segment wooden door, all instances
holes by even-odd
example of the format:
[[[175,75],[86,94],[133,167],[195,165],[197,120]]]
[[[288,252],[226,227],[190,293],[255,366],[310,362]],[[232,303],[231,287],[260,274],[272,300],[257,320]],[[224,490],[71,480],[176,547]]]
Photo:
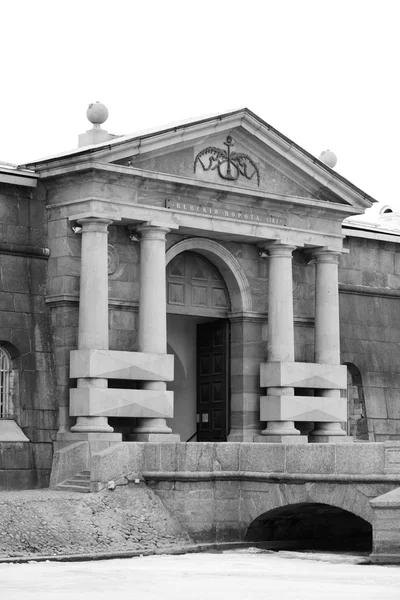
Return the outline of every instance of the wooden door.
[[[229,365],[228,361],[229,323],[223,319],[209,323],[197,325],[197,441],[226,441],[229,423]]]

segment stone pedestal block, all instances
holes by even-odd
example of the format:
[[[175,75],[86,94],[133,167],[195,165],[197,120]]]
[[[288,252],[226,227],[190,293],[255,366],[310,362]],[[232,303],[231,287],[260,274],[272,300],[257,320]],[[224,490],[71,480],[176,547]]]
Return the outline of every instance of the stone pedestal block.
[[[173,392],[162,390],[134,390],[107,388],[87,388],[76,388],[70,390],[70,408],[71,416],[79,416],[83,415],[94,416],[103,416],[149,418],[173,418]]]
[[[261,420],[270,421],[299,421],[329,423],[333,421],[344,422],[347,418],[347,398],[337,398],[310,396],[279,396],[267,395],[260,398],[260,412]]]
[[[81,349],[70,352],[70,378],[96,378],[142,380],[153,381],[172,381],[174,370],[174,356],[172,355],[141,352],[132,352],[89,349]]]
[[[345,435],[345,431],[343,435],[309,435],[309,443],[324,443],[322,444],[331,443],[338,444],[349,443],[353,443],[353,437]]]
[[[254,437],[253,442],[256,443],[269,443],[290,444],[301,444],[308,443],[308,437],[301,435],[259,435]]]
[[[158,433],[136,433],[128,435],[128,441],[139,442],[169,442],[167,443],[174,442],[172,443],[180,442],[180,436],[177,434],[164,433],[166,434]]]
[[[261,387],[286,387],[316,389],[347,389],[347,367],[342,365],[334,365],[315,363],[306,363],[281,361],[264,363],[260,364],[260,383]]]

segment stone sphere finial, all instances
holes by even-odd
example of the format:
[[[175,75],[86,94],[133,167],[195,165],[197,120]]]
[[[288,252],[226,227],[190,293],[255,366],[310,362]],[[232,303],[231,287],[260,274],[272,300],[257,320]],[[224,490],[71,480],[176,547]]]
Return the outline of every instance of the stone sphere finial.
[[[319,160],[324,163],[331,168],[334,168],[337,162],[337,157],[334,152],[333,152],[329,150],[322,151],[319,157]]]
[[[95,126],[99,126],[107,120],[108,116],[108,111],[107,107],[103,104],[97,101],[97,102],[89,104],[86,114],[89,121]]]

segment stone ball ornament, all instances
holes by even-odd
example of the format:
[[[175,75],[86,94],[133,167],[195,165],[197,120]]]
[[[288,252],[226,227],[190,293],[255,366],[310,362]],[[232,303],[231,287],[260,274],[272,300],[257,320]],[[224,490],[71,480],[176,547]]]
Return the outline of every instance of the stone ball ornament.
[[[89,121],[94,125],[100,125],[106,121],[109,115],[107,107],[103,104],[97,101],[94,103],[89,104],[86,114]]]
[[[319,157],[319,160],[331,168],[334,168],[337,163],[337,157],[333,151],[329,150],[324,150],[326,151],[322,151]]]

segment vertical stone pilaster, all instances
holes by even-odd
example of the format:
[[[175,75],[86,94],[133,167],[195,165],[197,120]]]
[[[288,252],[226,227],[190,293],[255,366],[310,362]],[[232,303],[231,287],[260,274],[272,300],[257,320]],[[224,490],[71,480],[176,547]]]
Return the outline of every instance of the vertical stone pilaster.
[[[255,436],[259,434],[260,428],[259,385],[260,375],[260,363],[264,354],[263,327],[266,322],[266,315],[248,312],[244,313],[232,313],[229,317],[231,328],[231,370],[231,397],[230,405],[231,417],[230,421],[231,425],[228,442],[252,442]]]
[[[167,227],[150,225],[142,225],[139,229],[141,235],[140,246],[140,283],[138,341],[138,352],[144,352],[165,354],[167,346],[166,303],[166,282],[165,249],[166,235],[169,231]],[[172,430],[167,426],[165,418],[140,418],[134,431],[134,435],[129,438],[138,441],[160,441],[165,434],[172,441],[179,441],[179,436],[172,436]],[[161,391],[166,390],[166,383],[158,381],[147,381],[142,384],[142,389]]]
[[[294,331],[293,308],[292,259],[292,254],[295,247],[288,245],[275,243],[266,247],[269,257],[269,281],[268,304],[268,362],[294,362]],[[295,427],[293,421],[275,421],[271,420],[255,441],[276,442],[305,442],[306,440]],[[294,389],[290,387],[267,387],[267,395],[264,399],[268,405],[268,396],[275,397],[282,397],[283,402],[290,402],[289,397],[294,395]]]
[[[315,363],[340,365],[340,332],[339,307],[338,264],[341,253],[323,249],[313,252],[316,262],[315,315]],[[341,436],[346,436],[346,432],[341,427],[340,423],[330,422],[315,423],[315,428],[310,434],[310,441],[317,442],[341,441]],[[340,390],[327,390],[321,390],[320,395],[324,397],[340,398]]]
[[[113,221],[94,217],[77,221],[82,227],[81,267],[80,284],[79,318],[78,335],[78,349],[108,349],[108,281],[107,248],[108,225]],[[76,425],[70,429],[75,433],[110,433],[114,430],[109,426],[107,417],[77,417]],[[77,380],[77,387],[108,388],[108,379],[93,378],[87,378]]]

